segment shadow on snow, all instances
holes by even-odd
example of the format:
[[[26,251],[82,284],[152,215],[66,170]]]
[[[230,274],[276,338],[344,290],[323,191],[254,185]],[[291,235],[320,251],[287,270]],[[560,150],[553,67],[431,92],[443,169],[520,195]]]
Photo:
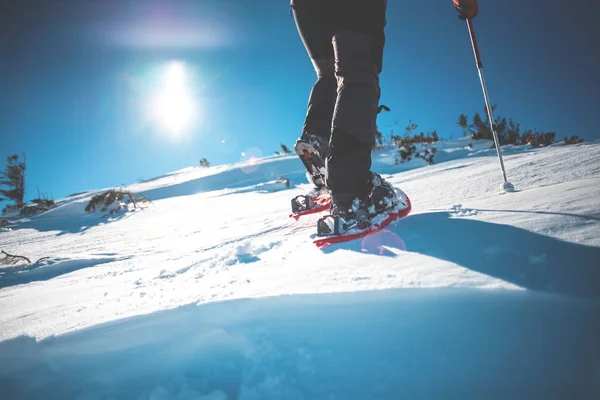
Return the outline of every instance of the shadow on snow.
[[[51,259],[37,263],[23,266],[4,267],[0,268],[0,288],[22,284],[26,284],[31,282],[49,280],[56,277],[82,269],[96,266],[102,264],[109,263],[117,260],[117,258],[94,258],[90,259]]]
[[[568,242],[512,226],[492,223],[466,218],[451,218],[446,211],[411,215],[389,226],[387,230],[368,236],[364,239],[326,247],[323,251],[327,253],[342,249],[376,254],[382,252],[388,256],[399,255],[388,250],[392,248],[418,253],[454,263],[478,272],[510,282],[524,288],[580,297],[600,298],[600,248]]]
[[[600,394],[600,351],[598,340],[600,304],[595,301],[523,291],[456,289],[409,289],[315,295],[299,295],[235,301],[174,309],[106,324],[38,342],[31,338],[21,337],[0,343],[0,385],[6,398],[33,399],[103,399],[120,398],[143,399],[342,399],[533,398],[598,398]]]

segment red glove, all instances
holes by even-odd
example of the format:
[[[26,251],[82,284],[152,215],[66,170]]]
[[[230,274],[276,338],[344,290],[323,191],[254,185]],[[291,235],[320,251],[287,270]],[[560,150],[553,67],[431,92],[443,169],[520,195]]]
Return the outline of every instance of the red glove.
[[[478,13],[478,5],[477,0],[453,0],[454,7],[455,7],[459,14],[459,18],[463,20],[467,19],[471,19],[476,17]]]

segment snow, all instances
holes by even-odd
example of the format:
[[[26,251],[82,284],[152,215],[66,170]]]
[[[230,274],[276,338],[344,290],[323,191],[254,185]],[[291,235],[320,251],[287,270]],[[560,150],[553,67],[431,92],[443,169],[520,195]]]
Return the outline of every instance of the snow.
[[[466,398],[599,398],[600,390],[600,143],[546,147],[512,146],[503,148],[508,177],[517,190],[506,194],[492,142],[461,140],[438,142],[435,166],[425,166],[423,159],[395,165],[393,149],[374,152],[373,169],[408,195],[414,207],[411,215],[366,238],[319,249],[313,243],[318,214],[296,220],[289,218],[291,198],[310,190],[301,161],[292,156],[268,157],[239,164],[184,169],[123,188],[152,200],[148,207],[107,216],[84,212],[85,205],[98,190],[77,194],[58,201],[59,207],[37,216],[12,222],[0,232],[0,250],[42,262],[0,268],[0,388],[7,398],[144,399]],[[290,180],[290,189],[276,180],[281,175]]]

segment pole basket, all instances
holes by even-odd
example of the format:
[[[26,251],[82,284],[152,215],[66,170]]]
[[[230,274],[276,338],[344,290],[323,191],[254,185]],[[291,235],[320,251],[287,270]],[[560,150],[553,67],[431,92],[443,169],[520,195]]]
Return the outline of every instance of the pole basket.
[[[511,183],[507,181],[506,180],[503,184],[503,190],[507,192],[514,192],[515,190],[514,185]]]

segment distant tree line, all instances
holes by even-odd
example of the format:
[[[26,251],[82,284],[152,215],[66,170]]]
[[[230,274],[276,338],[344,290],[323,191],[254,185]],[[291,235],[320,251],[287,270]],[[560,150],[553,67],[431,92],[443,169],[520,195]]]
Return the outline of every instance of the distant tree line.
[[[538,132],[537,129],[533,130],[530,129],[522,130],[520,124],[515,122],[512,118],[497,116],[494,122],[500,145],[530,145],[533,147],[538,147],[547,146],[555,143],[556,132]],[[482,118],[478,111],[475,113],[470,124],[467,115],[461,114],[458,119],[457,123],[463,130],[464,136],[470,136],[475,140],[484,139],[493,140],[492,126],[491,126],[486,106],[484,106],[483,114],[486,118]],[[576,136],[569,137],[564,137],[564,144],[571,144],[582,143],[584,140]],[[497,106],[492,104],[492,111],[496,110]]]

